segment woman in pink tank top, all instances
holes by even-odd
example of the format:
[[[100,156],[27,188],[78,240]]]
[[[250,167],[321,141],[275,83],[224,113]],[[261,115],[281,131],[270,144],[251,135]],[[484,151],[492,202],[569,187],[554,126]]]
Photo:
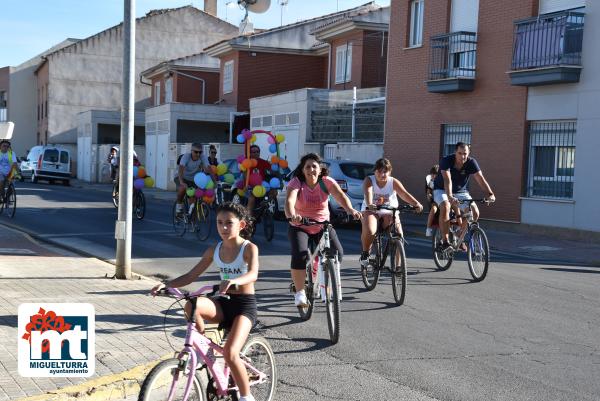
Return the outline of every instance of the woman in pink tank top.
[[[361,219],[361,213],[353,208],[349,199],[340,188],[336,181],[327,176],[327,169],[321,165],[321,157],[314,153],[309,153],[301,158],[300,162],[294,173],[294,177],[287,186],[287,194],[285,208],[286,217],[291,221],[287,232],[291,247],[291,275],[296,289],[302,289],[295,294],[295,306],[306,306],[307,300],[304,290],[305,270],[308,257],[308,239],[313,238],[318,241],[322,230],[321,226],[317,225],[305,226],[301,224],[302,218],[307,218],[317,221],[328,221],[330,217],[328,203],[330,194],[345,209],[347,213],[357,219]],[[343,249],[338,239],[334,229],[330,226],[330,239],[332,247],[337,251],[340,262],[343,255]]]

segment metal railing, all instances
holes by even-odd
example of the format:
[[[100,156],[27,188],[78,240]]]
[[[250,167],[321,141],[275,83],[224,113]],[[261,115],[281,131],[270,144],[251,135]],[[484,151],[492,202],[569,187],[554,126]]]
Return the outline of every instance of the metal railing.
[[[565,11],[559,13],[549,14],[515,22],[512,64],[512,70],[528,69],[564,65],[570,65],[581,66],[582,43],[584,24],[584,13]]]
[[[476,64],[477,33],[472,32],[460,31],[451,33],[434,36],[430,38],[431,50],[431,55],[429,69],[429,80],[436,80],[452,78],[475,78]]]

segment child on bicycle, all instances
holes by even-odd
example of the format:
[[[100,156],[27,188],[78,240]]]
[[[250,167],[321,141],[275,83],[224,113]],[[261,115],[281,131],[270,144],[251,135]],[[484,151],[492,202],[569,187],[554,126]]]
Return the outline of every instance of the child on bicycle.
[[[219,296],[214,298],[198,297],[192,302],[187,303],[185,309],[186,315],[194,317],[198,331],[204,333],[204,320],[214,323],[219,323],[230,330],[224,349],[224,358],[231,371],[240,392],[240,401],[254,401],[254,397],[250,394],[249,379],[244,365],[238,355],[256,321],[257,307],[254,284],[258,276],[258,247],[246,239],[249,235],[251,221],[247,209],[242,205],[228,202],[219,206],[216,213],[217,228],[222,241],[207,249],[198,263],[187,273],[164,284],[157,285],[150,291],[154,296],[161,288],[168,287],[173,288],[186,286],[203,274],[214,261],[219,270],[221,279],[219,293],[228,297]]]
[[[433,234],[433,229],[434,219],[436,214],[438,210],[437,204],[433,200],[433,195],[434,181],[436,177],[439,172],[439,165],[435,164],[430,170],[430,174],[426,176],[426,183],[425,190],[427,199],[429,203],[430,209],[427,222],[426,233],[426,237],[431,237]]]
[[[392,163],[387,159],[381,158],[374,164],[374,175],[367,176],[363,182],[363,187],[364,199],[361,210],[363,214],[361,239],[362,245],[362,252],[360,258],[360,264],[366,266],[369,262],[370,249],[376,235],[378,218],[383,218],[383,228],[389,226],[392,222],[392,212],[387,210],[369,210],[376,206],[383,205],[396,208],[399,206],[398,200],[398,196],[407,203],[413,205],[419,213],[423,210],[423,206],[407,191],[399,180],[391,176],[392,168]],[[398,233],[402,233],[402,229],[399,220],[397,220]]]

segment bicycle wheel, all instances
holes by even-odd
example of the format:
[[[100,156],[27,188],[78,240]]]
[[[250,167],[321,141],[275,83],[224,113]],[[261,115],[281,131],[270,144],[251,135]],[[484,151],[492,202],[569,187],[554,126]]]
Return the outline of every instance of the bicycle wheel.
[[[271,401],[274,397],[277,380],[277,370],[273,351],[269,343],[264,337],[256,335],[251,335],[242,349],[240,354],[250,359],[250,364],[262,373],[266,374],[266,380],[259,383],[257,375],[248,368],[248,372],[251,392],[256,401]]]
[[[137,190],[134,194],[134,213],[136,217],[138,220],[142,220],[144,218],[146,206],[145,197],[142,191],[141,190]]]
[[[4,207],[6,210],[7,215],[9,218],[13,218],[16,212],[16,190],[13,184],[11,183],[7,186],[6,195],[4,202]]]
[[[489,245],[487,237],[484,231],[478,227],[472,227],[469,232],[469,238],[467,254],[467,259],[470,272],[475,282],[480,282],[486,277],[489,264]]]
[[[118,182],[116,182],[113,184],[112,195],[112,201],[115,207],[118,208],[119,198],[119,187]]]
[[[195,222],[196,220],[195,229],[197,238],[202,241],[206,240],[209,237],[211,230],[210,208],[209,205],[202,201],[198,201],[196,205],[196,211]]]
[[[403,305],[406,291],[407,281],[406,256],[403,241],[398,239],[392,241],[389,254],[390,264],[392,275],[392,283],[394,299],[397,305]]]
[[[326,304],[328,327],[331,342],[335,344],[339,341],[340,327],[340,302],[338,290],[338,284],[333,261],[328,258],[324,262],[323,266],[324,274],[324,279],[326,299]]]
[[[187,230],[187,217],[185,211],[187,208],[187,202],[184,202],[182,209],[183,209],[178,215],[177,210],[177,202],[174,202],[172,210],[172,217],[173,227],[176,234],[180,236],[183,236]]]
[[[432,243],[433,259],[438,270],[444,271],[450,268],[453,261],[453,255],[452,253],[440,251],[438,248],[442,242],[442,238],[440,229],[436,228],[432,237]]]
[[[273,238],[274,236],[274,216],[270,209],[266,209],[263,213],[262,217],[262,221],[264,234],[266,240],[270,242]]]
[[[380,258],[377,253],[380,252],[381,246],[380,248],[381,241],[379,237],[376,237],[371,247],[371,252],[369,256],[369,261],[375,261],[375,263],[370,263],[366,266],[361,265],[361,275],[364,286],[369,291],[373,290],[376,286],[378,282],[380,275],[380,268],[379,264]]]
[[[314,292],[315,284],[313,280],[312,274],[312,270],[315,263],[318,263],[318,256],[313,259],[312,264],[306,268],[306,272],[305,291],[308,303],[306,307],[297,306],[300,317],[303,321],[307,321],[311,318],[314,307]]]
[[[185,372],[178,368],[180,360],[176,358],[171,358],[161,362],[152,369],[142,384],[138,398],[138,401],[163,401],[168,399],[174,401],[183,400],[184,391],[187,383],[190,378],[190,371]],[[192,401],[205,401],[205,390],[197,370],[193,378],[193,383],[187,400]],[[169,398],[170,389],[174,390],[172,396]]]

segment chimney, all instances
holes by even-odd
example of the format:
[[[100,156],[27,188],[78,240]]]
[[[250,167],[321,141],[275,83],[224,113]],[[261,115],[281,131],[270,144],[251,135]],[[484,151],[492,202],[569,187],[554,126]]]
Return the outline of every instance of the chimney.
[[[217,15],[217,0],[204,0],[204,11],[207,13],[216,17]]]

